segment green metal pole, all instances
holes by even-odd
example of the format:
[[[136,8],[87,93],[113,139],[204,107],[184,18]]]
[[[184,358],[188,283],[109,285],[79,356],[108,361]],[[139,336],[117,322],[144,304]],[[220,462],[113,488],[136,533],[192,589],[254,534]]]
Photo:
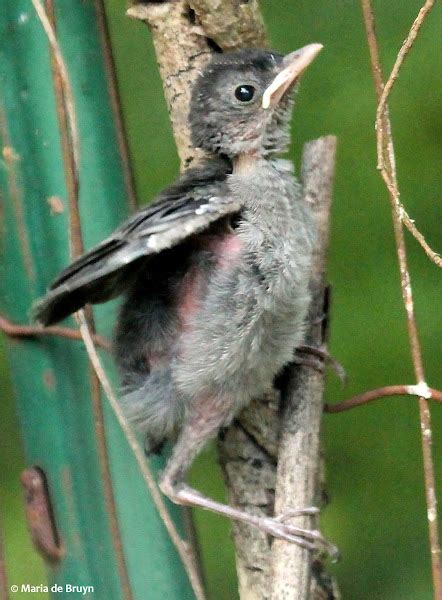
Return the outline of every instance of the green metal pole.
[[[58,338],[45,337],[30,339],[8,339],[8,350],[28,466],[38,466],[46,477],[56,525],[64,552],[62,559],[48,564],[50,584],[94,586],[91,595],[95,600],[130,598],[130,592],[124,584],[124,570],[126,565],[133,598],[141,600],[162,598],[182,600],[193,597],[189,582],[167,533],[150,499],[133,457],[108,405],[104,403],[104,418],[113,489],[124,556],[119,550],[106,502],[92,407],[93,392],[86,353],[81,343]],[[3,315],[17,323],[27,323],[32,301],[42,295],[50,281],[69,261],[68,220],[68,199],[50,52],[46,36],[29,0],[3,0],[0,16],[0,133],[3,153],[0,159],[1,222],[0,309]],[[84,242],[87,248],[104,237],[124,219],[128,211],[128,176],[115,116],[107,49],[103,45],[98,2],[57,0],[54,4],[54,18],[58,37],[67,66],[75,98],[81,142],[80,210]],[[99,333],[110,335],[114,310],[107,304],[96,311]],[[178,522],[180,512],[172,507]]]

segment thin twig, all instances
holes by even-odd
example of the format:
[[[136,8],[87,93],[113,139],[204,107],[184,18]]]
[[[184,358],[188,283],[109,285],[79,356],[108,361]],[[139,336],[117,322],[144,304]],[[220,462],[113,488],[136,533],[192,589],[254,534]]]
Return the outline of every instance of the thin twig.
[[[405,59],[412,47],[422,25],[429,12],[433,7],[436,1],[437,0],[426,0],[425,4],[420,10],[399,52],[389,77],[386,82],[379,100],[377,111],[377,120],[380,123],[387,101],[393,86],[398,77],[400,69]],[[382,158],[382,146],[379,146],[380,155]]]
[[[55,32],[44,7],[40,0],[32,0],[32,3],[42,25],[47,37],[64,84],[66,93],[66,106],[69,123],[70,140],[75,163],[78,169],[80,161],[80,147],[78,129],[76,126],[77,119],[76,114],[75,104],[73,100],[73,94],[65,62],[58,43]]]
[[[104,391],[137,462],[141,474],[148,488],[154,503],[171,539],[175,546],[186,569],[197,600],[205,600],[204,591],[192,558],[193,554],[189,549],[186,541],[180,537],[167,509],[162,495],[159,490],[145,456],[122,411],[103,368],[95,347],[83,310],[76,312],[81,334],[91,362]]]
[[[15,338],[31,338],[45,336],[53,336],[60,337],[76,341],[82,341],[81,332],[77,329],[73,329],[68,327],[58,326],[40,327],[29,325],[20,325],[12,322],[0,315],[0,331],[3,331],[7,336]],[[95,345],[109,352],[112,352],[112,345],[110,341],[101,335],[93,334],[92,337]]]
[[[79,198],[80,140],[74,97],[72,87],[62,52],[58,42],[55,27],[55,14],[53,0],[45,0],[45,6],[38,0],[32,0],[50,44],[52,63],[52,74],[54,86],[57,114],[59,124],[67,192],[69,204],[69,241],[71,258],[75,259],[84,252],[81,223],[78,202]],[[91,368],[90,379],[90,387],[98,460],[103,488],[104,503],[108,520],[114,553],[120,578],[122,595],[127,600],[132,600],[132,592],[124,554],[112,484],[104,421],[103,407],[99,379]],[[87,322],[91,334],[96,334],[92,310],[87,307]]]
[[[168,512],[162,496],[159,491],[146,459],[120,408],[106,374],[102,366],[93,342],[93,323],[86,315],[86,310],[81,310],[73,315],[79,325],[80,333],[86,348],[94,373],[101,385],[136,459],[142,476],[146,483],[149,490],[154,504],[184,565],[197,600],[206,600],[202,584],[199,577],[199,571],[193,563],[193,554],[188,547],[187,543],[181,538]],[[69,157],[69,162],[72,167],[71,178],[75,179],[72,188],[74,192],[70,199],[70,230],[71,252],[73,258],[82,253],[81,225],[78,206],[79,136],[75,110],[75,106],[68,74],[60,48],[52,25],[40,0],[32,0],[47,35],[52,48],[63,87],[68,130],[67,142]],[[125,589],[126,596],[131,597],[130,586],[125,567],[124,572],[120,571]],[[106,468],[105,478],[109,480],[110,487],[110,474]],[[114,536],[119,533],[113,526],[112,531]],[[102,413],[98,418],[102,426]],[[107,456],[101,455],[105,461],[107,466]],[[100,433],[105,429],[100,426]],[[115,513],[113,506],[110,512]],[[117,541],[117,549],[121,544]]]
[[[387,386],[364,392],[336,404],[324,404],[324,411],[328,413],[337,413],[346,411],[384,397],[399,395],[403,396],[408,395],[416,397],[423,397],[427,399],[431,399],[442,404],[442,391],[424,386],[419,385],[395,385]]]
[[[389,121],[387,105],[387,101],[403,63],[411,48],[426,17],[435,4],[436,0],[427,0],[421,9],[410,30],[408,35],[399,52],[390,75],[378,98],[379,100],[376,115],[376,126],[378,167],[393,199],[395,208],[399,219],[420,244],[429,258],[438,266],[442,267],[442,258],[429,246],[424,237],[406,211],[400,200],[400,194],[395,176],[393,177],[389,170],[385,160],[385,149],[390,153],[394,152],[392,146],[388,148],[388,140],[385,138],[391,137],[391,126],[389,122],[386,128],[383,122],[385,118]],[[391,158],[389,163],[394,164]]]
[[[414,370],[418,386],[427,386],[425,376],[414,308],[413,297],[407,259],[406,248],[400,212],[399,195],[396,173],[394,148],[390,122],[388,114],[387,97],[383,98],[384,87],[373,11],[370,0],[361,0],[375,88],[379,104],[383,100],[383,109],[377,120],[377,135],[381,137],[382,145],[379,149],[382,156],[384,177],[389,191],[392,208],[394,232],[399,265],[403,301],[406,310],[408,334]],[[419,397],[419,405],[426,499],[433,583],[435,600],[442,600],[442,564],[441,564],[434,467],[432,452],[432,438],[431,419],[428,400],[423,397]],[[428,11],[419,17],[418,27],[413,30],[416,34]],[[409,49],[409,45],[405,47],[399,67]],[[414,32],[409,42],[410,47],[415,38]],[[432,3],[426,2],[424,7]],[[398,69],[394,72],[397,76]]]

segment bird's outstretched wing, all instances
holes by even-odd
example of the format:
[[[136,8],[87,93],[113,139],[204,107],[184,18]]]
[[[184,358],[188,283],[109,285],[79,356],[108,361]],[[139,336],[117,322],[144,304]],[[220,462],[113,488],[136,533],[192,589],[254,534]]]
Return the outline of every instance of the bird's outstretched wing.
[[[237,213],[241,208],[229,194],[226,181],[230,168],[229,164],[221,160],[215,159],[198,168],[191,169],[173,185],[160,194],[154,202],[130,218],[109,237],[76,260],[59,275],[43,298],[35,303],[33,310],[33,319],[46,326],[63,319],[86,304],[103,302],[115,297],[123,291],[131,280],[131,274],[138,269],[140,260],[148,256],[176,246],[190,236],[208,228],[210,224],[228,215]]]

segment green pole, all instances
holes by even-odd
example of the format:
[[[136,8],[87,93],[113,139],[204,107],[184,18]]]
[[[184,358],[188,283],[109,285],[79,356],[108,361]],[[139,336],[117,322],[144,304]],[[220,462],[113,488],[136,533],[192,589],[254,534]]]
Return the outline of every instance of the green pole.
[[[54,337],[28,339],[8,339],[8,350],[27,463],[40,468],[46,477],[56,525],[64,551],[62,559],[48,564],[49,584],[94,586],[90,596],[97,600],[129,598],[130,593],[124,583],[124,563],[128,574],[133,598],[141,600],[162,598],[182,600],[193,597],[189,582],[175,550],[151,501],[134,459],[109,406],[104,403],[104,418],[113,489],[124,557],[112,532],[112,520],[106,507],[92,402],[91,380],[86,351],[81,343]],[[69,262],[68,201],[50,51],[47,38],[29,0],[3,0],[0,16],[0,133],[3,153],[0,162],[1,221],[0,310],[9,320],[22,324],[28,322],[31,303],[44,293],[51,280]],[[128,175],[114,108],[108,50],[103,43],[101,3],[88,0],[81,2],[58,0],[53,4],[57,35],[70,77],[77,111],[81,145],[80,194],[79,203],[85,248],[101,240],[126,217],[128,210]],[[105,305],[95,311],[99,333],[110,335],[115,306]],[[178,523],[181,514],[171,506]],[[112,382],[117,385],[116,373],[111,373]]]

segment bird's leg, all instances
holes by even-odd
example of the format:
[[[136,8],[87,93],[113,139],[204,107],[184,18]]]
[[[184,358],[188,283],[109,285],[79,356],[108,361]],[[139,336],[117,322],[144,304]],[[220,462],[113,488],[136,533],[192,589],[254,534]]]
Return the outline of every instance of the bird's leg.
[[[235,520],[241,521],[257,528],[277,538],[296,543],[310,550],[321,549],[325,550],[333,557],[337,557],[337,549],[324,538],[319,531],[300,528],[286,522],[291,518],[302,515],[315,516],[319,510],[315,507],[309,507],[304,509],[290,510],[286,513],[275,518],[255,515],[250,514],[235,507],[220,503],[202,494],[185,483],[185,478],[187,471],[194,459],[209,439],[214,437],[232,411],[233,402],[216,401],[206,398],[193,405],[192,412],[184,425],[165,470],[160,480],[160,490],[176,504],[201,507]]]

